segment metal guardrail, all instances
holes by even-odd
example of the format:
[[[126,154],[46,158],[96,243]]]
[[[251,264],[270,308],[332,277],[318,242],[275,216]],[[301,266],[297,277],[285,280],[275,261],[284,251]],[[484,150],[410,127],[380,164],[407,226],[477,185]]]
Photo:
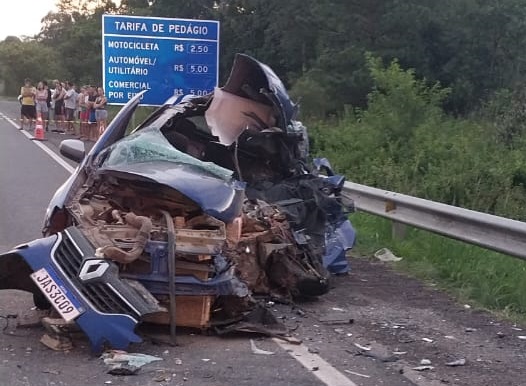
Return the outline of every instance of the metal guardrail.
[[[469,243],[517,257],[526,260],[526,223],[497,216],[440,203],[350,182],[346,182],[343,191],[347,195],[354,200],[356,210],[391,219],[395,223],[405,224]]]

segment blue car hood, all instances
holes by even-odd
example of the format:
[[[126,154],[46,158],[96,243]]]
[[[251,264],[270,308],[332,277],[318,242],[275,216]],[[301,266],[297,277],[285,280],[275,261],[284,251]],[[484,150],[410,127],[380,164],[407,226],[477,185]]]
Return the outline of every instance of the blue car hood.
[[[176,163],[167,161],[151,161],[147,162],[100,168],[97,174],[106,174],[130,180],[144,180],[161,184],[176,190],[195,202],[206,213],[223,221],[228,222],[240,215],[245,195],[245,188],[244,183],[234,180],[226,181],[203,171],[193,165]]]

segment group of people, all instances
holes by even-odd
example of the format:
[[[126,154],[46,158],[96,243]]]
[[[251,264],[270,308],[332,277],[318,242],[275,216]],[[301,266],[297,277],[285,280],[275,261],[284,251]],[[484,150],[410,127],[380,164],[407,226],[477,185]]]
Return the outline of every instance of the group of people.
[[[21,105],[21,121],[20,130],[24,129],[24,125],[29,125],[29,130],[37,120],[41,119],[47,132],[51,123],[55,123],[55,128],[50,131],[66,134],[71,134],[82,140],[96,141],[106,128],[108,116],[107,107],[107,100],[103,88],[86,85],[81,87],[78,93],[73,81],[62,82],[58,80],[53,81],[54,88],[50,89],[46,80],[39,81],[36,87],[33,86],[31,80],[27,78],[21,88],[19,98]]]

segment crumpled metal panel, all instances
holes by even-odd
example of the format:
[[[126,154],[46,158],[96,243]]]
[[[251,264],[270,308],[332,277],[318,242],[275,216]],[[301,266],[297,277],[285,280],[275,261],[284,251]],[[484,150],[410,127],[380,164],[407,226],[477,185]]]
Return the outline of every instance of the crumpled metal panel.
[[[53,235],[48,237],[35,240],[27,244],[21,246],[9,252],[11,254],[15,253],[21,256],[31,267],[35,271],[44,268],[49,272],[53,273],[55,279],[64,291],[72,296],[79,302],[82,313],[75,321],[89,338],[93,352],[100,352],[106,342],[110,343],[114,348],[121,349],[128,347],[130,343],[135,343],[143,341],[134,331],[138,321],[129,315],[119,314],[105,314],[95,310],[80,291],[70,281],[62,270],[52,261],[51,257],[61,240],[61,235]]]

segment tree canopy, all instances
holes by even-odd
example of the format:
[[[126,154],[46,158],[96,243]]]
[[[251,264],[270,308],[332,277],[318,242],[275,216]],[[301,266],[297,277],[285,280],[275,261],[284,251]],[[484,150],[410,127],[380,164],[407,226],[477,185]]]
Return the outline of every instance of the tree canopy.
[[[476,109],[503,89],[518,90],[524,84],[526,55],[523,49],[526,38],[526,4],[524,0],[445,0],[441,2],[429,0],[262,0],[121,0],[118,6],[110,0],[59,0],[57,12],[43,15],[41,32],[37,35],[24,41],[11,37],[0,43],[0,75],[6,82],[7,92],[13,94],[26,76],[69,79],[78,82],[101,83],[101,17],[103,13],[219,20],[221,24],[220,63],[221,81],[227,77],[235,52],[247,53],[268,64],[282,77],[295,96],[303,98],[304,113],[320,116],[342,112],[345,105],[364,107],[373,83],[367,65],[366,52],[388,63],[394,59],[405,69],[414,69],[415,76],[431,84],[438,82],[452,91],[443,102],[448,112],[466,114]]]

